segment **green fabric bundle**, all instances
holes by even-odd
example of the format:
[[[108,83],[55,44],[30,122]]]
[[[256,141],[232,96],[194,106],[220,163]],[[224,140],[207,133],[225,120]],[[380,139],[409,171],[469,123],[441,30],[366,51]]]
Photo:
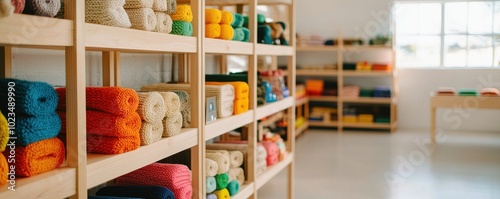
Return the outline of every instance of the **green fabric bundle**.
[[[243,27],[244,20],[242,15],[237,13],[233,13],[233,17],[234,19],[232,23],[230,25],[234,27]]]
[[[190,22],[182,21],[173,21],[171,34],[186,36],[192,36],[193,34],[193,28],[191,23]]]
[[[227,187],[229,183],[229,177],[227,173],[221,173],[223,174],[218,174],[215,176],[216,184],[216,190],[221,190],[227,188]]]
[[[477,90],[468,88],[463,88],[458,90],[459,96],[478,96],[478,94]]]
[[[243,41],[245,38],[245,34],[242,29],[243,28],[236,28],[235,27],[233,36],[232,40],[237,41]]]

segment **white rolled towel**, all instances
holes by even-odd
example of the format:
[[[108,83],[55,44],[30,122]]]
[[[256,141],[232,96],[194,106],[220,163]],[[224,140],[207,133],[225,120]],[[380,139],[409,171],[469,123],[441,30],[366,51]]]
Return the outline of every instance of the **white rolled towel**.
[[[211,159],[205,158],[206,164],[206,177],[215,177],[213,176],[217,175],[218,170],[218,166],[217,162]]]
[[[231,166],[231,168],[237,168],[242,166],[244,161],[244,156],[242,152],[240,151],[229,151],[230,160]]]
[[[174,117],[175,114],[180,111],[181,104],[179,96],[176,93],[172,92],[160,92],[160,93],[162,96],[166,106],[166,117]]]
[[[163,124],[160,122],[156,123],[152,123],[146,122],[143,121],[141,125],[140,134],[141,141],[141,145],[148,145],[160,140],[162,138],[163,130]]]
[[[108,1],[100,0],[85,0],[85,22],[90,23],[116,27],[129,28],[131,27],[131,23],[127,13],[123,7],[125,3],[125,0],[106,0]]]
[[[135,8],[133,9],[126,9],[126,11],[129,17],[130,21],[132,25],[131,28],[133,29],[149,31],[153,31],[156,27],[157,21],[156,16],[154,12],[151,8]]]
[[[229,157],[226,155],[225,155],[222,153],[214,152],[216,153],[206,153],[206,158],[210,159],[218,163],[218,169],[217,174],[221,174],[226,173],[229,171],[230,165]]]
[[[152,8],[154,3],[154,0],[126,0],[126,2],[124,6],[124,8],[128,9],[143,8]]]
[[[237,180],[241,186],[245,181],[245,174],[243,169],[239,167],[237,168],[232,168],[228,171],[229,181]]]
[[[164,126],[163,137],[170,137],[180,133],[181,130],[183,125],[183,117],[181,113],[182,112],[176,112],[173,117],[165,117],[165,118],[162,123],[163,123]]]
[[[157,92],[138,92],[137,94],[139,98],[139,104],[137,110],[138,113],[142,120],[147,122],[154,123],[161,123],[161,122],[165,116],[166,112],[166,108],[165,103],[161,94]]]
[[[156,17],[157,19],[157,23],[156,27],[154,31],[156,32],[169,34],[172,30],[172,26],[173,22],[170,16],[167,14],[163,12],[155,12]]]

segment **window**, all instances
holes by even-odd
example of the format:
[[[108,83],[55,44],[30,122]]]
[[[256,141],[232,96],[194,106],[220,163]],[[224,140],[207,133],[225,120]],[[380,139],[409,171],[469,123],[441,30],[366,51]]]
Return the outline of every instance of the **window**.
[[[397,65],[403,67],[500,67],[500,1],[470,1],[458,2],[436,2],[414,3],[397,2],[394,7],[393,14],[395,21],[395,43],[397,51]]]

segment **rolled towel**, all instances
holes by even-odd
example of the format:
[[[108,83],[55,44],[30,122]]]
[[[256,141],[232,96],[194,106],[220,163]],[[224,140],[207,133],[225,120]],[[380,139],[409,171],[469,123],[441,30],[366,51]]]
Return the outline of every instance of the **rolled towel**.
[[[131,23],[129,19],[128,15],[123,7],[125,3],[125,0],[115,0],[111,1],[95,0],[85,0],[85,22],[90,23],[116,27],[129,28],[131,27]]]
[[[9,140],[9,130],[8,123],[4,115],[0,112],[0,151],[4,151],[6,147]]]
[[[112,154],[119,154],[134,150],[140,147],[140,135],[134,136],[121,137],[107,136],[99,135],[87,134],[87,153]]]
[[[165,117],[166,111],[166,107],[165,102],[162,95],[160,93],[156,92],[140,92],[138,93],[137,93],[139,100],[139,104],[137,110],[137,112],[142,120],[151,123],[160,123],[163,119]]]
[[[176,93],[179,98],[180,104],[180,109],[183,119],[183,127],[185,128],[189,128],[191,124],[190,107],[190,98],[188,93],[183,91],[174,91],[174,93]],[[168,103],[167,106],[168,108]],[[168,114],[168,109],[167,112]]]
[[[234,34],[232,40],[237,41],[243,41],[245,38],[245,34],[242,29],[243,28],[234,28]]]
[[[230,195],[227,189],[223,189],[221,190],[215,191],[214,193],[217,197],[217,199],[229,199],[230,197]]]
[[[177,6],[177,1],[175,0],[166,0],[167,4],[167,9],[166,13],[169,15],[174,14],[176,12]]]
[[[234,115],[240,114],[245,112],[249,110],[249,100],[248,98],[246,99],[239,99],[234,101]]]
[[[238,167],[239,168],[232,168],[228,171],[229,181],[231,181],[235,180],[239,182],[239,184],[243,184],[245,181],[245,177],[244,170],[242,168]]]
[[[230,160],[230,164],[231,168],[237,168],[243,165],[244,160],[244,156],[242,152],[240,151],[229,151]]]
[[[225,24],[221,24],[220,27],[221,27],[220,36],[218,37],[219,39],[228,40],[232,40],[232,39],[234,35],[234,31],[233,27],[232,27],[229,25]]]
[[[127,9],[145,8],[152,8],[154,3],[154,0],[126,0],[126,2],[124,6],[123,7]]]
[[[12,4],[10,0],[0,0],[0,18],[6,17],[12,15],[14,12],[16,8],[14,7],[13,3],[15,3],[15,0],[12,1]]]
[[[206,197],[206,199],[217,199],[217,196],[214,194],[207,194]]]
[[[217,174],[221,174],[226,173],[229,171],[230,165],[229,157],[224,155],[221,153],[206,153],[206,158],[213,160],[213,161],[217,162],[218,166],[218,169]]]
[[[239,28],[244,26],[243,25],[244,20],[242,15],[237,13],[233,13],[233,20],[231,24],[229,24],[235,28]]]
[[[166,109],[166,117],[174,117],[174,116],[177,112],[181,111],[181,104],[180,100],[179,95],[173,92],[160,92],[160,93],[162,96],[165,103]]]
[[[271,36],[271,28],[267,25],[258,25],[258,37],[257,39],[258,43],[267,44],[272,44],[273,42],[273,40]]]
[[[206,85],[224,85],[229,84],[233,86],[235,94],[235,98],[233,99],[244,99],[249,97],[249,86],[247,83],[243,82],[236,81],[234,82],[206,82]]]
[[[218,174],[215,176],[216,184],[216,190],[219,190],[227,188],[227,186],[229,182],[229,178],[227,173],[221,173],[223,174]]]
[[[41,16],[53,17],[57,14],[60,9],[61,4],[61,0],[26,0],[25,5],[25,7],[23,11],[24,14],[36,15]]]
[[[87,117],[86,128],[87,134],[100,135],[118,137],[136,136],[139,137],[139,132],[141,128],[141,120],[139,115],[135,111],[129,115],[125,116],[119,116],[103,112],[97,111],[90,111],[86,111],[86,119]],[[62,121],[62,133],[66,133],[66,112],[58,111],[58,115]]]
[[[169,34],[172,30],[172,18],[171,20],[170,16],[163,12],[155,12],[157,23],[156,27],[154,31],[156,32],[165,33]]]
[[[138,96],[136,92],[132,89],[116,87],[86,87],[86,106],[87,110],[95,110],[104,112],[112,114],[124,116],[129,115],[133,112],[136,112],[139,102]],[[65,88],[57,88],[56,90],[59,96],[59,103],[57,107],[59,111],[66,111],[66,92]]]
[[[247,28],[237,28],[240,29],[244,32],[244,39],[241,41],[245,42],[249,42],[250,38],[250,30]]]
[[[221,21],[222,16],[222,12],[220,10],[212,8],[206,8],[205,11],[205,24],[219,24]]]
[[[96,195],[101,196],[112,196],[125,197],[146,198],[170,199],[175,199],[174,194],[172,191],[164,187],[158,186],[108,186],[100,189],[96,192]]]
[[[257,144],[257,159],[260,160],[264,160],[266,159],[268,155],[267,156],[267,151],[265,147],[263,145],[259,144],[258,146]]]
[[[44,82],[25,81],[25,80],[10,79],[0,79],[0,88],[3,92],[0,92],[0,110],[4,113],[8,113],[10,112],[8,104],[12,102],[13,98],[15,99],[15,112],[30,115],[36,116],[41,115],[46,115],[53,114],[58,103],[58,97],[53,87],[48,84]],[[16,96],[9,96],[9,92],[13,94]],[[11,98],[11,101],[8,99]]]
[[[221,19],[220,24],[224,24],[229,25],[231,26],[234,20],[234,16],[232,12],[223,10],[221,12]]]
[[[211,193],[216,190],[216,188],[217,186],[215,177],[206,177],[206,191],[207,193]]]
[[[216,161],[206,158],[205,157],[206,167],[206,176],[208,177],[212,177],[216,175],[217,175],[218,169],[218,165]]]
[[[65,147],[62,141],[57,138],[51,138],[36,142],[24,147],[17,147],[15,150],[16,161],[13,164],[15,168],[16,174],[18,176],[28,177],[56,169],[62,164],[65,157]]]
[[[258,161],[256,167],[256,174],[257,176],[264,173],[267,169],[267,161],[265,160],[263,161]]]
[[[129,18],[132,25],[131,28],[134,29],[140,30],[151,31],[155,30],[157,23],[156,15],[155,15],[154,11],[150,8],[137,8],[133,9],[128,9],[124,10],[128,13]]]
[[[23,0],[11,0],[11,2],[14,7],[14,13],[18,13],[18,14],[22,13],[25,7],[25,2],[27,1]],[[4,0],[4,2],[8,2],[8,0]]]
[[[167,0],[154,0],[153,3],[152,8],[154,11],[158,11],[163,12],[168,11],[168,4]]]
[[[206,153],[220,153],[225,156],[230,157],[230,155],[228,151],[226,150],[208,150],[207,148]]]
[[[206,24],[205,27],[205,37],[208,38],[218,38],[220,36],[221,32],[221,26],[219,24],[215,24],[215,23],[213,24]]]
[[[217,86],[206,86],[205,93],[206,93],[206,97],[216,97],[217,103],[217,114],[219,118],[227,117],[232,115],[234,110],[233,103],[233,101],[235,97],[234,87],[230,85],[219,85]]]
[[[147,166],[141,168],[119,177],[115,179],[115,184],[121,186],[135,185],[148,186],[160,186],[165,187],[172,191],[175,195],[175,199],[191,199],[192,195],[192,190],[191,173],[188,167],[184,165],[176,164],[170,164],[154,163]]]
[[[54,111],[53,114],[42,116],[28,116],[16,115],[15,126],[15,131],[17,138],[16,144],[19,145],[26,146],[32,143],[37,142],[41,140],[52,138],[57,136],[61,130],[62,122],[58,115]]]
[[[1,186],[7,183],[9,170],[9,166],[7,162],[7,160],[4,155],[0,153],[0,186]]]
[[[230,181],[227,187],[228,193],[229,191],[230,196],[234,196],[235,195],[239,192],[240,188],[240,183],[238,181],[234,180],[232,181]]]
[[[183,124],[183,120],[182,122],[183,117],[181,112],[176,112],[173,117],[166,117],[162,122],[164,126],[163,137],[170,137],[176,135],[181,132],[181,131]]]
[[[184,36],[192,36],[193,34],[193,28],[191,23],[190,22],[180,21],[173,21],[171,34],[179,35]]]
[[[193,18],[192,10],[190,5],[177,5],[177,9],[176,9],[175,13],[171,14],[171,17],[173,21],[177,21],[192,22]]]
[[[143,122],[140,131],[141,144],[142,146],[151,144],[160,140],[161,140],[163,134],[163,130],[164,126],[161,122],[157,123],[155,123]]]

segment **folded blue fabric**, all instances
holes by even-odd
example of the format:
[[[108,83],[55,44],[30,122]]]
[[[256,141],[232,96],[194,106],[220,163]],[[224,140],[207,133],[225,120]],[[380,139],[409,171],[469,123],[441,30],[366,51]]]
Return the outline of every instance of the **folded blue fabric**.
[[[48,84],[43,82],[36,82],[14,79],[8,79],[2,78],[0,81],[0,110],[6,114],[12,112],[8,109],[14,107],[16,113],[21,113],[34,116],[45,115],[52,114],[56,110],[58,102],[58,96],[54,88]],[[9,97],[13,97],[14,101],[9,101]],[[9,106],[9,102],[15,102],[10,104],[14,106]]]
[[[54,113],[48,115],[42,116],[31,116],[18,114],[16,117],[15,135],[17,138],[16,144],[19,145],[26,146],[32,143],[37,142],[41,140],[52,138],[57,136],[60,132],[62,123],[60,118],[55,111]]]
[[[211,193],[216,190],[216,188],[217,186],[215,177],[207,177],[206,180],[206,191],[207,193]]]
[[[217,199],[217,196],[214,194],[207,194],[206,199]]]
[[[174,195],[172,191],[164,187],[158,186],[110,186],[99,189],[96,194],[98,196],[111,196],[126,197],[130,197],[150,199],[175,199]]]
[[[104,196],[88,196],[88,199],[145,199],[143,198],[136,198],[124,197],[120,197]]]

